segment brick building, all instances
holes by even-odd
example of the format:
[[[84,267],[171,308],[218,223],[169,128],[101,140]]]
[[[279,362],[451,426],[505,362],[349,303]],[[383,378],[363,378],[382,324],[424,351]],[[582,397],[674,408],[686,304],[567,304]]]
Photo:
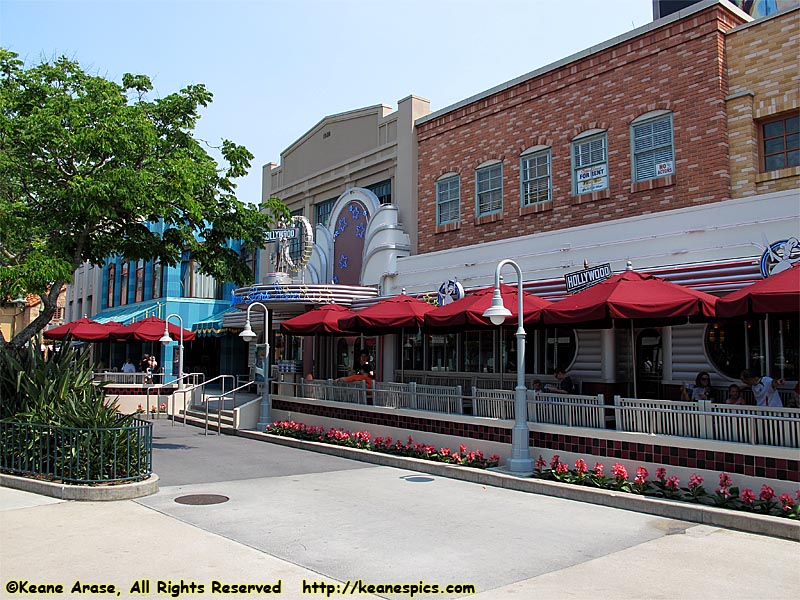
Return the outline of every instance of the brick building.
[[[720,295],[757,279],[765,246],[796,237],[800,228],[797,167],[766,168],[761,153],[764,119],[785,118],[790,129],[797,106],[797,9],[756,21],[725,0],[706,0],[681,11],[418,119],[418,255],[398,259],[398,273],[389,292],[426,293],[455,278],[468,289],[491,285],[497,261],[513,257],[522,267],[526,289],[556,299],[565,295],[564,276],[587,265],[609,264],[615,273],[627,265]],[[630,393],[634,355],[642,392],[667,396],[700,371],[711,371],[715,386],[735,381],[739,364],[797,379],[797,364],[770,361],[768,348],[721,366],[715,348],[714,328],[703,324],[636,330],[634,342],[616,330],[536,330],[529,335],[528,372],[547,374],[560,362],[585,383],[583,392]],[[428,356],[445,356],[444,371],[473,369],[467,334],[455,333],[429,339]],[[501,369],[514,344],[495,340],[475,340],[491,370]],[[796,149],[796,133],[788,132],[782,141]],[[645,362],[657,365],[645,378]],[[796,319],[787,331],[796,340]],[[783,158],[796,161],[796,155],[787,150]]]

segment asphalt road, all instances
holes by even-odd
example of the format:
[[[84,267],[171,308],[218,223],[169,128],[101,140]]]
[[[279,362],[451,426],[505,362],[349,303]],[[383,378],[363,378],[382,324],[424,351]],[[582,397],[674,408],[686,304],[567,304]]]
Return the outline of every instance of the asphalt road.
[[[756,596],[763,599],[791,597],[800,587],[797,565],[798,543],[567,500],[495,488],[228,436],[204,435],[202,430],[161,421],[155,423],[154,468],[161,478],[159,493],[141,500],[106,503],[61,502],[0,487],[0,575],[4,597],[20,598],[7,592],[8,582],[26,579],[71,585],[77,580],[114,582],[122,597],[170,597],[168,585],[204,585],[204,594],[191,594],[178,588],[178,597],[210,597],[212,581],[246,583],[281,583],[281,598],[342,597],[336,592],[374,590],[359,597],[410,598],[413,585],[473,585],[479,599],[586,598],[723,598]],[[228,498],[219,504],[198,505],[175,502],[188,496],[188,501]],[[150,594],[129,592],[140,579],[151,582]],[[465,597],[463,591],[437,594],[441,598]],[[394,589],[366,587],[370,584],[407,586]],[[253,590],[238,597],[264,597]],[[154,592],[159,580],[165,592]],[[417,592],[413,597],[434,597]]]

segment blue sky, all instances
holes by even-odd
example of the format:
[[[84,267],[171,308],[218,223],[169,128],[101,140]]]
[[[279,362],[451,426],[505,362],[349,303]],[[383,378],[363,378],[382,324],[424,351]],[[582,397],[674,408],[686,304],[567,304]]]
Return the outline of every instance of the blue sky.
[[[259,1],[136,0],[74,1],[0,0],[0,45],[15,52],[29,65],[62,55],[76,60],[88,71],[119,82],[125,72],[148,74],[155,84],[154,97],[166,95],[193,83],[204,83],[214,95],[214,102],[204,111],[195,135],[217,146],[223,137],[244,145],[255,155],[249,175],[237,181],[240,200],[256,202],[260,199],[262,164],[280,161],[280,153],[325,116],[381,103],[396,108],[397,101],[411,94],[429,99],[434,111],[653,21],[651,0],[267,0]]]

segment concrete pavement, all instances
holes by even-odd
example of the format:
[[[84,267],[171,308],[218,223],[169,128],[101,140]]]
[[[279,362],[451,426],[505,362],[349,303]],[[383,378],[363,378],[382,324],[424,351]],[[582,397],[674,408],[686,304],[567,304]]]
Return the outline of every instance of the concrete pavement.
[[[325,590],[303,595],[303,582],[351,587],[359,578],[363,584],[472,584],[479,599],[578,598],[728,598],[732,596],[789,597],[800,587],[800,576],[793,565],[800,546],[795,542],[450,479],[409,470],[369,464],[235,437],[203,436],[200,430],[159,422],[155,430],[154,468],[161,478],[161,491],[152,497],[109,503],[65,502],[0,487],[0,598],[20,598],[6,590],[9,581],[60,583],[70,589],[75,582],[114,583],[124,598],[172,597],[155,591],[158,580],[170,585],[204,584],[204,594],[179,593],[177,597],[209,597],[212,580],[234,583],[282,582],[280,598],[326,597]],[[229,498],[225,503],[198,506],[175,503],[176,497],[214,493]],[[131,586],[141,579],[150,580],[150,594],[130,594]],[[360,597],[410,598],[407,592],[365,594]],[[66,593],[25,597],[74,597]],[[448,593],[438,598],[464,597],[464,593]],[[264,597],[253,592],[238,597]]]

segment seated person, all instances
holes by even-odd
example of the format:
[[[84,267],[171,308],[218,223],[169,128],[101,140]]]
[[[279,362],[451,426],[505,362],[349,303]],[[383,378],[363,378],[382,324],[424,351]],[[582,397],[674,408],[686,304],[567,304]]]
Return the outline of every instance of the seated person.
[[[548,385],[544,388],[549,392],[569,394],[574,393],[575,387],[570,377],[563,368],[555,368],[554,375],[557,381],[557,385]]]
[[[745,399],[741,394],[741,389],[738,385],[734,383],[729,386],[726,400],[726,404],[737,405],[746,405],[747,403]]]
[[[370,378],[375,379],[375,373],[374,366],[370,363],[369,359],[369,355],[366,351],[362,351],[360,355],[359,364],[356,368],[355,371],[356,374],[368,375]]]
[[[709,373],[705,372],[699,372],[696,377],[695,384],[691,392],[691,401],[708,400],[713,400],[713,396],[710,377]]]
[[[540,392],[544,391],[544,388],[540,379],[537,378],[532,381],[532,390],[536,392]]]

